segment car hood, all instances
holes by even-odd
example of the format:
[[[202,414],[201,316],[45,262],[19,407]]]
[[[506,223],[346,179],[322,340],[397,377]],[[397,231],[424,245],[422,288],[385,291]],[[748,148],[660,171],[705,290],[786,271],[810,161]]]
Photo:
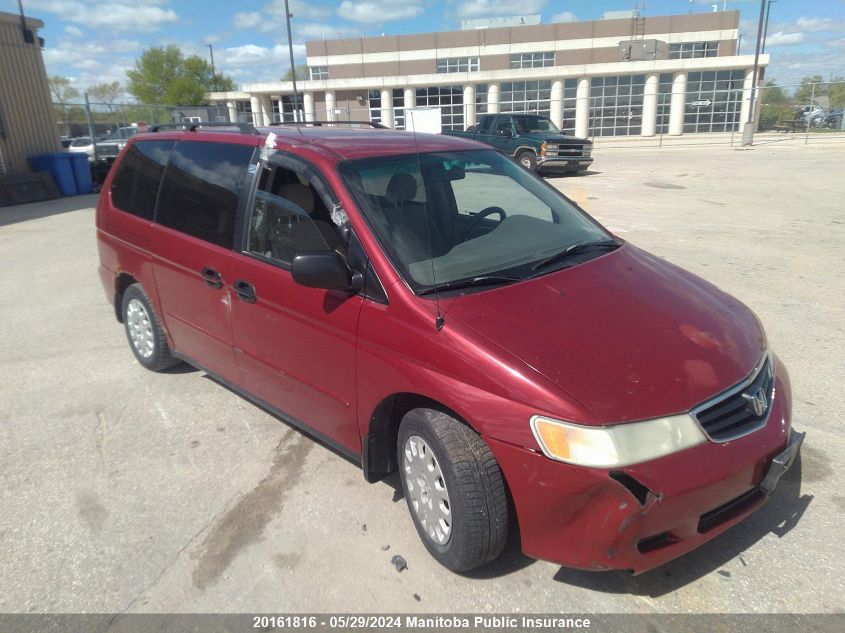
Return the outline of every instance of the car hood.
[[[547,132],[528,132],[526,133],[520,133],[518,138],[533,140],[540,142],[544,142],[562,145],[572,144],[575,145],[592,145],[592,141],[585,139],[559,134],[551,134]]]
[[[604,424],[641,420],[684,412],[743,379],[752,370],[765,348],[765,336],[755,315],[739,301],[691,273],[627,244],[615,251],[573,267],[547,274],[535,279],[459,297],[448,308],[447,321],[454,317],[550,380],[586,408]]]

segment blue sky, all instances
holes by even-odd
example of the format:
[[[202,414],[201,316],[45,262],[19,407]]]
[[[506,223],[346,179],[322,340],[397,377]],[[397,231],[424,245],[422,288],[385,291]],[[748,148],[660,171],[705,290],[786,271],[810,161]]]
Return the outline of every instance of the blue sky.
[[[289,67],[282,0],[23,0],[26,13],[46,22],[41,34],[46,39],[45,58],[49,73],[67,76],[80,88],[104,81],[125,81],[125,72],[144,48],[175,43],[187,54],[208,55],[207,44],[213,44],[216,66],[240,83],[278,80]],[[541,13],[543,22],[598,19],[605,10],[633,9],[634,0],[521,0],[517,3],[501,0],[290,0],[297,63],[304,61],[304,41],[313,39],[460,29],[461,18],[513,15],[517,6],[523,14]],[[783,83],[797,82],[807,74],[845,75],[845,0],[778,0],[772,7],[767,50],[773,57],[768,77]],[[645,3],[645,16],[711,10],[714,1],[721,10],[722,0],[666,0],[650,0]],[[743,53],[753,53],[759,0],[736,0],[727,2],[728,8],[742,10]],[[0,0],[0,10],[17,12],[17,0]]]

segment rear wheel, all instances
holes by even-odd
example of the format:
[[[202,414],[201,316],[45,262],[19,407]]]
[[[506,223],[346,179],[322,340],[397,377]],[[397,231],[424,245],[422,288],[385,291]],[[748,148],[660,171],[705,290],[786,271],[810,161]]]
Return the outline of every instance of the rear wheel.
[[[405,415],[400,426],[397,445],[403,490],[414,523],[420,537],[428,550],[441,564],[456,572],[467,571],[497,558],[505,546],[508,528],[507,496],[501,471],[489,447],[477,433],[451,416],[433,409],[414,409]]]
[[[166,336],[158,321],[149,299],[140,284],[133,284],[124,291],[122,302],[122,317],[130,347],[139,363],[151,371],[160,371],[176,365],[180,362],[171,355]]]
[[[526,150],[517,155],[517,161],[526,169],[531,172],[536,172],[537,168],[537,161],[536,156],[531,150]]]

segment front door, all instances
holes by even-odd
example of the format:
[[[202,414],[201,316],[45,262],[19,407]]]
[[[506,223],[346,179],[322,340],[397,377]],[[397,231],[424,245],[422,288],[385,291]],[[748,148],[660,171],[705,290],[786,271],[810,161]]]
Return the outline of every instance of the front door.
[[[321,180],[317,188],[314,175],[304,176],[304,168],[272,166],[262,167],[252,209],[246,217],[244,252],[234,253],[230,275],[235,288],[232,300],[232,319],[235,346],[245,386],[250,392],[297,422],[304,423],[325,438],[357,455],[361,450],[356,411],[355,354],[357,327],[362,298],[356,294],[303,287],[294,282],[289,269],[296,252],[334,249],[344,252],[341,238],[329,216],[332,203]]]

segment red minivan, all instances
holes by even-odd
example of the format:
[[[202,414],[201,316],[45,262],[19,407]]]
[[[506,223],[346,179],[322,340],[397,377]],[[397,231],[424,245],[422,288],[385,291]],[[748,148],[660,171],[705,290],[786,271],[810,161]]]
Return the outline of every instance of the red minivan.
[[[711,284],[614,236],[550,185],[488,147],[460,138],[351,127],[304,125],[257,129],[245,125],[161,130],[131,138],[105,181],[96,214],[101,280],[138,362],[152,371],[187,362],[361,465],[366,481],[375,482],[398,469],[413,523],[429,552],[450,570],[467,571],[500,555],[509,530],[518,527],[523,553],[579,569],[643,572],[694,549],[760,508],[797,455],[804,435],[791,430],[791,383],[753,311]]]

